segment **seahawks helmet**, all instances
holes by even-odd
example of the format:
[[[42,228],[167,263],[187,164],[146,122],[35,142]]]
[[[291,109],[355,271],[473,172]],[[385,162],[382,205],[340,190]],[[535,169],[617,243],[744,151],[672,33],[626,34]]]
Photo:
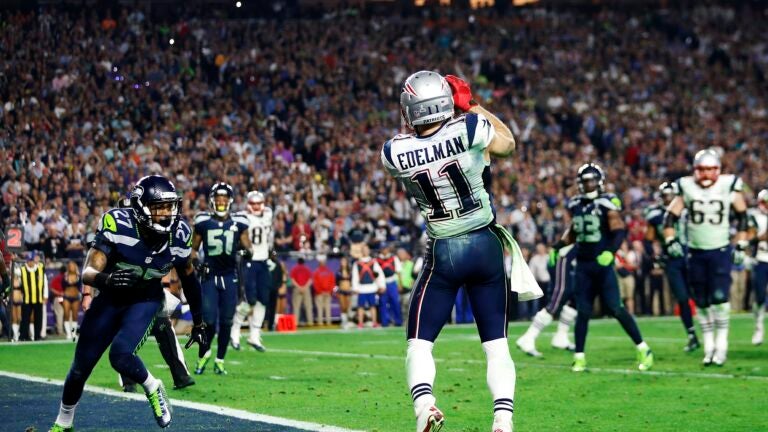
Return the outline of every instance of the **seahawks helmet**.
[[[677,184],[673,182],[663,182],[658,189],[660,198],[664,205],[669,205],[671,202],[679,193]]]
[[[231,205],[234,200],[234,192],[232,187],[228,184],[224,182],[218,182],[212,186],[209,195],[209,205],[217,217],[225,217],[229,212]],[[226,204],[222,206],[217,206],[215,198],[220,196],[223,196],[227,198]]]
[[[164,176],[156,175],[150,175],[140,179],[132,189],[130,197],[130,206],[140,226],[151,230],[157,233],[170,233],[180,218],[180,198],[173,183]],[[159,214],[161,209],[167,206],[171,207],[169,214]]]
[[[720,174],[721,164],[720,155],[715,149],[705,149],[696,153],[693,164],[694,168],[694,178],[698,184],[705,188],[712,186],[717,180]]]
[[[594,199],[604,192],[604,181],[605,177],[603,171],[598,164],[588,163],[580,167],[577,174],[577,183],[580,194],[589,199]]]
[[[428,71],[419,71],[408,77],[404,82],[400,99],[401,113],[407,125],[411,128],[415,126],[440,122],[451,118],[454,113],[454,106],[452,90],[445,78],[436,72]]]

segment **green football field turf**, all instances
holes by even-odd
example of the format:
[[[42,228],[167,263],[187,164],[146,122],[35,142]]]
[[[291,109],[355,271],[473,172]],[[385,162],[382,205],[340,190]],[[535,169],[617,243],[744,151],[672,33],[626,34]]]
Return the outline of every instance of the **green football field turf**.
[[[677,318],[639,319],[640,328],[657,357],[652,373],[636,373],[634,348],[615,320],[593,320],[586,346],[589,373],[570,373],[571,354],[548,347],[551,333],[544,333],[537,345],[546,357],[533,359],[511,348],[517,367],[517,386],[515,398],[515,431],[768,431],[768,346],[753,347],[750,343],[753,322],[750,315],[737,315],[732,319],[729,360],[724,367],[701,367],[701,351],[688,355],[681,350],[684,344],[682,326]],[[264,340],[269,351],[263,354],[249,348],[239,352],[230,349],[227,358],[228,376],[214,376],[211,364],[204,375],[196,377],[197,385],[181,391],[170,391],[172,398],[197,401],[298,420],[373,431],[412,431],[415,425],[404,370],[405,343],[402,329],[356,331],[303,331],[293,334],[266,334]],[[439,406],[447,416],[444,431],[490,431],[492,401],[486,386],[484,356],[474,326],[447,326],[436,343],[437,377],[434,388]],[[63,380],[72,359],[74,344],[55,343],[34,345],[0,344],[0,370]],[[153,338],[139,352],[154,375],[172,383]],[[117,389],[117,379],[105,355],[87,384]],[[510,324],[510,341],[523,333],[528,323]],[[61,387],[51,387],[50,398],[59,399]],[[187,351],[187,363],[192,366],[196,358],[192,350]]]

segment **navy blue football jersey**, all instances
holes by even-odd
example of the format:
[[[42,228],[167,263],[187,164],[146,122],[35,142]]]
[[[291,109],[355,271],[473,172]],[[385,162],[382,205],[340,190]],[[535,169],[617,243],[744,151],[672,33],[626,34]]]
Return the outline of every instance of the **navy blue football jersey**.
[[[173,230],[167,234],[167,241],[161,242],[153,247],[140,237],[136,218],[131,209],[111,209],[102,216],[100,226],[95,236],[93,247],[107,255],[107,265],[103,272],[110,273],[118,269],[132,269],[143,278],[140,283],[129,292],[107,294],[123,299],[163,298],[161,278],[170,272],[171,268],[183,266],[189,258],[191,251],[192,230],[184,220],[179,220]]]
[[[247,230],[249,225],[248,220],[245,216],[238,214],[232,214],[226,219],[219,219],[207,211],[195,216],[194,231],[202,237],[201,247],[204,258],[204,262],[212,274],[219,275],[228,274],[236,271],[237,267],[236,260],[236,253],[241,233]]]
[[[621,212],[622,206],[620,199],[614,194],[604,193],[593,200],[578,194],[568,202],[568,209],[572,217],[572,228],[575,234],[576,256],[578,261],[592,261],[602,252],[608,249],[609,234],[608,212],[612,210]]]

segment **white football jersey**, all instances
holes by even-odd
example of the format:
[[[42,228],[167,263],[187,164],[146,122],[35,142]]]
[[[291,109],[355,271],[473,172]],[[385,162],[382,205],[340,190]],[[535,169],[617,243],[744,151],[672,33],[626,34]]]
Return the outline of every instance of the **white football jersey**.
[[[748,216],[750,221],[750,225],[756,229],[756,236],[763,236],[768,230],[768,214],[766,214],[757,208],[748,209]],[[758,241],[757,250],[755,257],[759,262],[768,262],[768,242],[764,241]]]
[[[427,136],[418,136],[414,134],[400,134],[385,143],[381,153],[382,162],[389,172],[400,181],[415,199],[426,222],[429,236],[435,238],[446,238],[460,235],[487,225],[494,220],[494,212],[486,186],[486,181],[490,180],[489,161],[485,160],[484,153],[496,134],[490,122],[481,114],[467,113],[447,121],[439,130]]]
[[[739,177],[729,174],[721,174],[713,185],[705,189],[699,185],[692,176],[681,177],[678,181],[680,194],[683,198],[688,214],[687,224],[688,230],[688,246],[694,249],[705,250],[714,250],[730,245],[730,215],[734,192],[742,192],[743,184]]]
[[[273,211],[270,207],[265,207],[261,215],[257,215],[246,212],[239,213],[247,217],[248,221],[248,234],[252,244],[251,250],[252,254],[251,260],[256,261],[266,261],[269,257],[269,252],[272,246],[274,240],[273,227]]]

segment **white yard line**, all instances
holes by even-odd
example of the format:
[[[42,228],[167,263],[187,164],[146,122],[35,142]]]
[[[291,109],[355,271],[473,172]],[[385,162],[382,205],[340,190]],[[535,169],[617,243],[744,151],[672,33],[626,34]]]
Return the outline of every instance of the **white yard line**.
[[[239,419],[259,422],[295,428],[309,431],[328,432],[363,432],[333,426],[287,419],[268,415],[254,413],[242,410],[172,398],[171,402],[173,407],[182,407],[217,414]],[[86,385],[85,390],[89,392],[104,395],[125,399],[144,401],[146,397],[141,394],[123,392],[94,386]],[[63,386],[63,381],[4,371],[0,371],[0,376],[26,381],[59,386]]]
[[[588,371],[595,373],[624,374],[630,374],[660,376],[692,378],[721,379],[741,379],[768,382],[768,376],[723,374],[719,373],[693,372],[655,370],[643,372],[632,369],[602,368],[589,367]],[[287,349],[276,349],[270,348],[271,352],[290,354],[295,354],[305,356],[320,356],[346,358],[404,361],[406,357],[400,356],[366,354],[337,352],[311,351]],[[516,366],[557,369],[569,370],[571,366],[544,363],[521,361],[515,360]],[[458,361],[463,363],[484,365],[487,363],[483,360],[454,358],[447,359],[441,358],[436,358],[435,362]]]

